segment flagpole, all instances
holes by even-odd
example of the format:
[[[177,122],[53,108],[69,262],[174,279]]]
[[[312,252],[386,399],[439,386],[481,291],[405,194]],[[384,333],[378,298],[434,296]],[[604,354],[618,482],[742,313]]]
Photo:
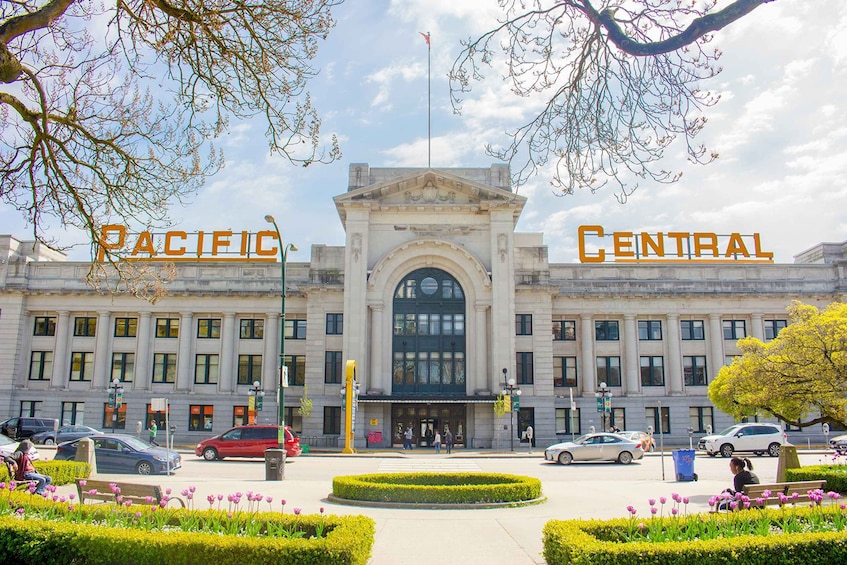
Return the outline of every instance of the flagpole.
[[[427,32],[428,60],[428,168],[431,168],[431,55],[430,32]]]

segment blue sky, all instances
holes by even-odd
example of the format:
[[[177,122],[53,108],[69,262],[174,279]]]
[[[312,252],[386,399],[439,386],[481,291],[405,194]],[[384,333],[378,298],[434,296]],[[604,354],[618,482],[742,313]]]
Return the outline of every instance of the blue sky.
[[[517,231],[544,233],[552,263],[577,261],[577,227],[595,223],[611,231],[687,231],[761,233],[762,248],[774,252],[776,262],[791,263],[794,255],[822,241],[847,241],[847,114],[847,11],[821,9],[821,3],[804,0],[777,0],[717,34],[723,72],[703,87],[719,91],[723,99],[706,113],[710,120],[699,139],[721,154],[719,161],[707,166],[686,165],[684,152],[669,150],[667,166],[685,171],[682,180],[674,185],[642,185],[626,204],[619,204],[611,190],[561,197],[553,194],[548,174],[540,174],[518,192],[529,200]],[[184,205],[175,204],[169,213],[182,230],[264,230],[264,214],[274,214],[286,241],[295,243],[302,250],[289,256],[290,261],[307,261],[309,244],[344,245],[344,234],[331,198],[346,191],[348,166],[362,161],[378,167],[427,166],[427,47],[419,32],[432,33],[432,167],[487,167],[495,161],[484,153],[485,143],[505,143],[504,132],[528,117],[534,101],[513,97],[495,70],[466,99],[462,116],[452,114],[446,75],[460,50],[459,40],[491,28],[498,13],[497,0],[349,0],[334,11],[338,21],[314,63],[321,73],[310,85],[314,103],[322,115],[324,134],[337,133],[344,157],[334,164],[297,168],[269,154],[261,121],[236,123],[218,142],[227,159],[227,166]],[[15,211],[0,206],[0,231],[27,240],[28,230]],[[73,260],[88,260],[89,248],[81,234],[54,229],[52,233],[64,244],[83,243],[68,253]]]

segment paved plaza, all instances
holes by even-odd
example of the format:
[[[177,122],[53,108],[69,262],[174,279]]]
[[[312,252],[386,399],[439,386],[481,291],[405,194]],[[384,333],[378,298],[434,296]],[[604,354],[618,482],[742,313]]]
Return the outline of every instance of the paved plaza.
[[[635,506],[639,516],[649,517],[648,499],[679,494],[690,499],[687,512],[707,512],[709,497],[732,485],[727,459],[698,455],[695,462],[698,482],[676,482],[671,454],[650,454],[628,466],[609,463],[580,463],[564,466],[544,462],[543,450],[532,453],[458,452],[437,456],[427,449],[410,452],[366,452],[352,455],[330,454],[309,454],[287,461],[284,481],[265,481],[264,461],[258,460],[230,460],[207,462],[189,453],[184,453],[184,467],[171,476],[98,475],[97,479],[156,484],[170,488],[177,493],[190,486],[196,486],[194,508],[207,508],[206,495],[252,491],[273,497],[273,508],[278,511],[281,498],[286,500],[285,512],[301,507],[303,513],[317,513],[322,506],[329,514],[364,514],[376,522],[376,536],[370,565],[504,564],[528,565],[543,564],[541,530],[549,519],[624,517],[628,505]],[[547,502],[529,507],[474,510],[440,510],[355,507],[328,502],[327,495],[331,492],[332,479],[335,475],[403,471],[483,471],[528,475],[541,479]],[[756,472],[763,483],[776,481],[777,458],[751,457]],[[817,464],[826,458],[822,451],[800,451],[801,464]],[[59,487],[59,494],[73,492],[73,486]]]

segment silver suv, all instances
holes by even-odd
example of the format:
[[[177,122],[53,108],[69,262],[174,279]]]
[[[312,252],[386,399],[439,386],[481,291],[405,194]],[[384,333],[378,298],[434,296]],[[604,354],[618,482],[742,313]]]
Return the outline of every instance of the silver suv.
[[[773,457],[778,456],[781,445],[787,442],[787,436],[780,426],[776,424],[759,423],[735,424],[715,435],[705,436],[699,440],[697,449],[706,451],[708,455],[713,457],[720,453],[722,457],[728,458],[732,456],[734,452],[751,452],[757,455],[761,455],[766,452]]]

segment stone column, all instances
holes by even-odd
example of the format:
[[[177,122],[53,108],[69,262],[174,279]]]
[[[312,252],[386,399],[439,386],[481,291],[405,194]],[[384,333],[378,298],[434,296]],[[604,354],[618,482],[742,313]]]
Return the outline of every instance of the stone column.
[[[624,317],[624,372],[625,376],[623,380],[625,387],[623,391],[623,395],[628,396],[636,396],[640,394],[640,368],[637,343],[637,327],[635,316],[627,313]]]
[[[479,393],[498,390],[489,386],[491,372],[489,366],[489,361],[490,357],[487,345],[488,343],[487,312],[490,307],[486,304],[474,304],[475,316],[475,329],[474,360],[476,367],[474,370],[474,377],[472,385],[472,393]]]
[[[235,328],[235,313],[224,313],[223,324],[221,335],[221,358],[219,368],[220,373],[219,384],[219,391],[226,393],[234,391],[235,375],[237,368],[234,358],[234,350],[235,342],[238,338],[238,334]]]
[[[195,330],[193,326],[193,312],[182,312],[180,320],[179,339],[179,349],[177,363],[176,390],[181,391],[189,391],[193,390],[193,375],[189,369],[192,365],[191,361],[192,343],[195,334]]]
[[[69,380],[69,371],[68,367],[69,359],[69,354],[68,350],[70,335],[70,319],[68,311],[59,311],[56,327],[56,331],[55,350],[53,362],[53,372],[50,384],[51,388],[61,389],[66,387]]]
[[[134,389],[141,390],[150,390],[152,379],[152,374],[149,363],[151,358],[150,345],[151,338],[152,318],[151,312],[140,312],[135,360]]]
[[[366,389],[369,393],[380,394],[384,394],[385,390],[384,347],[385,343],[391,343],[392,335],[385,335],[384,324],[385,311],[383,303],[373,303],[369,305],[371,321],[371,328],[370,345],[371,349],[369,377],[369,382]],[[393,334],[393,323],[390,323],[391,331]]]
[[[765,340],[764,327],[763,322],[763,318],[762,314],[752,314],[751,319],[751,336],[763,341]]]
[[[668,314],[667,319],[667,329],[666,336],[668,347],[668,382],[670,390],[670,395],[683,395],[683,385],[682,362],[680,350],[680,342],[681,338],[680,331],[679,318],[677,314]]]
[[[275,312],[267,314],[264,333],[263,387],[266,395],[271,395],[275,399],[278,391],[279,383],[279,350],[280,314]]]
[[[111,349],[109,345],[109,336],[111,332],[110,321],[110,312],[106,311],[100,311],[97,323],[93,381],[92,385],[94,389],[105,389],[111,380],[108,369],[111,362]]]
[[[717,373],[724,364],[723,345],[723,335],[721,319],[719,314],[709,314],[709,340],[710,358],[709,363],[712,368],[710,372],[715,376]]]
[[[593,397],[596,386],[596,368],[593,350],[594,326],[593,320],[591,314],[582,314],[580,317],[580,354],[582,390],[582,396],[587,397]]]

